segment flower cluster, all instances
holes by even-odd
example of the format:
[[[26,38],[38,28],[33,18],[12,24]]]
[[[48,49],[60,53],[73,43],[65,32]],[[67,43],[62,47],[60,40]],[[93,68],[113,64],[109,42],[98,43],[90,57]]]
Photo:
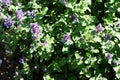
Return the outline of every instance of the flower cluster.
[[[18,10],[17,12],[16,10],[16,18],[19,20],[23,18],[25,14],[22,10]]]
[[[70,35],[69,33],[65,34],[64,34],[61,40],[61,42],[66,43],[64,44],[69,45],[69,41],[71,40]]]
[[[12,0],[1,0],[1,1],[3,5],[7,5],[7,6],[12,4]]]
[[[109,53],[107,53],[105,57],[106,57],[107,60],[109,60],[113,58],[113,54]],[[115,60],[112,60],[114,65],[116,66],[120,65],[119,64],[118,60],[114,59]]]
[[[6,29],[9,29],[13,24],[13,22],[10,16],[9,17],[5,19],[4,25]]]
[[[34,35],[34,39],[37,39],[41,32],[39,24],[36,22],[34,23],[30,23],[30,28],[31,26],[30,33],[32,33]]]

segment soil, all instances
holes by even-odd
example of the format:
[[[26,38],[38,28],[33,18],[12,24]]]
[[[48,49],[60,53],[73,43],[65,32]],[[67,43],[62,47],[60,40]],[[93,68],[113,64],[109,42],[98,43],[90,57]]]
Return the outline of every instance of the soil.
[[[0,60],[2,60],[2,62],[0,66],[0,80],[14,80],[13,77],[15,74],[16,65],[17,67],[19,64],[19,59],[18,61],[19,57],[18,59],[19,55],[17,56],[18,55],[7,56],[5,52],[4,45],[3,43],[0,43]]]

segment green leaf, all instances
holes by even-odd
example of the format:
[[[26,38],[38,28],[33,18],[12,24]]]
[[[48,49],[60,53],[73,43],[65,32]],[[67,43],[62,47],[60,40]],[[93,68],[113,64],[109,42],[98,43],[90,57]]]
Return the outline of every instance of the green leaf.
[[[116,33],[115,35],[120,41],[120,33]]]

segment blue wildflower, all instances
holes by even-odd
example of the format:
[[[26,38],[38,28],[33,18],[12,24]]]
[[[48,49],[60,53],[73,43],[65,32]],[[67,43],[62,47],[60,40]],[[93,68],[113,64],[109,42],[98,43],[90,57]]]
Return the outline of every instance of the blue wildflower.
[[[66,42],[71,39],[70,36],[70,34],[68,33],[66,34],[64,34],[62,40],[61,38],[61,42]]]
[[[106,57],[108,60],[112,58],[114,56],[112,54],[108,53],[106,56]]]
[[[20,58],[19,63],[23,64],[24,63],[24,59],[22,58]]]
[[[15,74],[17,77],[19,74],[19,72],[16,71]]]
[[[61,3],[65,5],[66,3],[67,5],[67,1],[65,0],[60,0]]]
[[[3,0],[1,1],[3,5],[7,5],[8,6],[12,4],[12,0]]]
[[[102,32],[103,30],[102,24],[98,24],[96,27],[97,32]]]
[[[6,29],[9,29],[13,24],[13,22],[10,16],[9,17],[5,19],[4,25]]]
[[[106,33],[104,37],[106,41],[107,40],[110,40],[112,37],[110,34]]]
[[[113,61],[114,65],[116,65],[116,66],[120,63],[116,60]]]
[[[120,22],[118,22],[116,26],[119,27],[120,27]]]
[[[30,31],[33,35],[35,40],[36,39],[37,39],[41,32],[40,28],[38,27],[40,27],[37,22],[33,23],[30,23],[30,27],[31,27]]]
[[[45,73],[49,70],[47,68],[43,68],[43,72]]]
[[[74,23],[78,23],[79,21],[79,20],[76,14],[72,14],[70,17],[73,21]]]
[[[16,10],[16,16],[18,20],[22,19],[23,18],[25,14],[22,10],[18,10],[17,12]]]
[[[66,43],[64,44],[69,45],[71,38],[70,39],[70,34],[68,33],[66,34],[64,34],[61,40],[61,42]]]
[[[27,12],[28,16],[29,16],[33,18],[35,17],[35,12],[33,11],[30,12],[30,11]]]

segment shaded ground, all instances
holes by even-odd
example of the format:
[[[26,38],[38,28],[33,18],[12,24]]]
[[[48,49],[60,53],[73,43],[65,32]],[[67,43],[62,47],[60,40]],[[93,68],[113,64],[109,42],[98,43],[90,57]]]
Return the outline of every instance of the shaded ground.
[[[2,60],[2,62],[0,68],[0,80],[14,80],[13,77],[15,74],[15,69],[17,65],[18,67],[18,57],[20,57],[16,55],[10,56],[6,56],[5,49],[4,51],[4,46],[1,42],[0,45],[0,60]]]

